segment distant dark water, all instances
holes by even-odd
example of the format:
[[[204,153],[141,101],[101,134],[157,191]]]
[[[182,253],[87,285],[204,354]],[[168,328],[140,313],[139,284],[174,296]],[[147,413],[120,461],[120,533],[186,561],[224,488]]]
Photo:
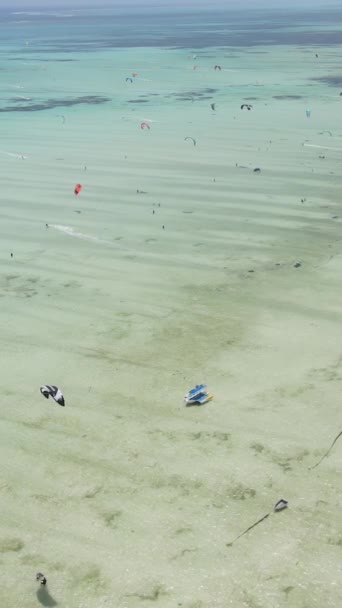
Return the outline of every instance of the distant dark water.
[[[335,45],[342,44],[342,5],[341,9],[313,10],[218,10],[185,12],[179,11],[168,12],[164,11],[154,12],[150,10],[140,14],[131,10],[125,14],[121,11],[109,10],[60,10],[15,12],[0,11],[0,46],[8,44],[13,47],[13,52],[28,55],[35,53],[68,53],[92,51],[99,49],[143,47],[176,48],[192,49],[212,47],[252,47],[260,45]],[[24,40],[33,40],[32,44],[25,45]]]

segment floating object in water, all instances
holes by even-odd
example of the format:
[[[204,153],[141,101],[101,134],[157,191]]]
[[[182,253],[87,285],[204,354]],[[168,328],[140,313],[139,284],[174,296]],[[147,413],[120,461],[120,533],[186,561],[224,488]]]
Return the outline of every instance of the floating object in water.
[[[142,122],[140,126],[141,128],[142,129],[146,129],[147,127],[148,131],[150,129],[150,125],[146,122]]]
[[[240,107],[240,108],[242,111],[245,107],[249,112],[253,107],[253,105],[251,104],[242,104]]]
[[[254,168],[253,172],[261,172],[261,169],[257,167],[258,168]]]
[[[311,109],[307,108],[306,110],[306,114],[307,118],[310,118],[311,114]]]
[[[65,402],[64,397],[62,393],[59,388],[53,385],[44,385],[40,387],[40,391],[45,398],[47,399],[51,396],[54,400],[57,403],[62,406],[65,406]]]
[[[215,108],[216,104],[215,103],[211,103],[210,105],[212,110],[215,111]]]
[[[79,194],[82,189],[82,185],[80,183],[76,184],[76,185],[74,189],[74,194],[77,195]]]
[[[314,466],[308,468],[311,469],[309,470],[316,468],[329,454],[335,444],[339,438],[340,437],[342,436],[342,431],[340,431],[333,441],[330,447],[327,451],[322,457]]]
[[[196,146],[196,142],[197,143],[195,139],[191,137],[186,137],[185,136],[184,141],[191,140],[192,140],[194,146]]]
[[[132,76],[135,77],[139,74],[136,72],[132,72]]]
[[[296,268],[297,268],[301,267],[301,263],[297,262],[294,264],[295,269]]]
[[[217,70],[221,71],[222,69],[220,65],[215,65],[214,68],[215,72]]]
[[[130,81],[132,84],[133,82],[132,78],[128,77],[127,77],[125,81],[128,82],[126,81]]]
[[[188,393],[184,396],[184,400],[187,405],[201,404],[201,405],[209,401],[214,397],[205,390],[206,385],[202,384],[198,384],[193,388],[188,391]]]
[[[255,527],[260,523],[266,519],[271,515],[272,511],[271,511],[264,516],[252,525],[250,526],[240,534],[232,541],[231,542],[226,544],[226,546],[232,546],[233,543],[248,532]],[[284,499],[280,499],[274,506],[273,508],[273,512],[278,512],[288,507],[288,501]]]

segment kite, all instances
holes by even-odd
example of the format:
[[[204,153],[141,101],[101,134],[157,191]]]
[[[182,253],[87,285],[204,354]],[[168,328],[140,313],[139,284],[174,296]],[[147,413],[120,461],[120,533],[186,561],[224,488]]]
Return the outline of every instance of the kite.
[[[269,517],[269,515],[273,512],[270,512],[264,516],[241,533],[232,541],[229,543],[227,543],[227,546],[230,546],[237,540],[267,518]],[[281,499],[274,505],[273,510],[274,512],[278,512],[288,507],[288,501],[284,500],[285,499]]]
[[[65,402],[64,397],[62,393],[58,387],[51,385],[44,385],[40,387],[40,391],[43,396],[47,399],[48,399],[50,395],[54,400],[57,403],[62,406],[65,406]]]

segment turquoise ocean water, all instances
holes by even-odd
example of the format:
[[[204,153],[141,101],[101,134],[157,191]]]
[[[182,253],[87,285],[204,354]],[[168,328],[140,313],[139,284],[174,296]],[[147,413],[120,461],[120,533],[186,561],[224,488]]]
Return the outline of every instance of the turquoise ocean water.
[[[340,446],[313,472],[308,472],[339,432],[341,257],[340,249],[342,128],[341,9],[209,10],[50,9],[0,12],[0,164],[1,186],[0,290],[2,339],[1,360],[0,493],[2,509],[0,529],[1,607],[57,606],[64,608],[159,606],[261,608],[336,608],[341,601],[339,559],[341,543]],[[186,409],[181,398],[194,383],[205,381],[215,398],[207,407]],[[289,499],[289,509],[267,520],[229,549],[226,543],[270,510],[279,498]],[[38,388],[46,383],[59,385],[66,397],[65,410],[43,399]],[[36,570],[48,576],[48,589],[36,589]],[[73,195],[77,182],[83,185],[80,195]]]

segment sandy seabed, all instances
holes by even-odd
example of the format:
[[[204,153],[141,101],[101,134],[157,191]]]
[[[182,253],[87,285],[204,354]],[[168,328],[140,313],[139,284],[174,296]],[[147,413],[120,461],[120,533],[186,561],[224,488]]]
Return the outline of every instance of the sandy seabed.
[[[196,608],[336,608],[341,602],[341,441],[318,468],[311,470],[341,429],[339,392],[342,378],[341,327],[342,216],[341,191],[342,129],[338,129],[342,104],[337,88],[309,80],[335,68],[339,50],[325,47],[316,61],[313,49],[279,48],[257,55],[240,49],[239,64],[226,58],[222,49],[197,54],[197,71],[186,51],[137,50],[113,55],[113,82],[108,81],[111,54],[91,54],[76,69],[93,70],[96,92],[114,99],[109,104],[60,108],[39,112],[1,114],[1,226],[0,230],[1,364],[0,486],[1,520],[0,529],[1,607],[130,608],[145,606]],[[21,95],[52,97],[66,78],[75,85],[71,64],[20,73],[9,76],[9,88],[21,86]],[[205,382],[215,399],[203,407],[184,407],[183,396],[196,382]],[[269,511],[280,497],[289,500],[289,509],[271,516],[228,548],[228,542]],[[45,383],[57,384],[65,393],[65,410],[43,399],[38,388]],[[132,64],[139,71],[133,96],[124,79]],[[48,587],[36,589],[35,572],[47,575]],[[80,80],[78,95],[89,94],[90,81]],[[184,96],[201,91],[194,101],[173,97],[175,89]],[[150,98],[147,104],[127,103],[142,94]],[[78,181],[84,186],[80,195],[74,198],[73,187]],[[246,97],[253,111],[239,110]],[[151,130],[140,130],[140,122],[147,119]],[[222,64],[222,71],[213,71],[212,64]]]

